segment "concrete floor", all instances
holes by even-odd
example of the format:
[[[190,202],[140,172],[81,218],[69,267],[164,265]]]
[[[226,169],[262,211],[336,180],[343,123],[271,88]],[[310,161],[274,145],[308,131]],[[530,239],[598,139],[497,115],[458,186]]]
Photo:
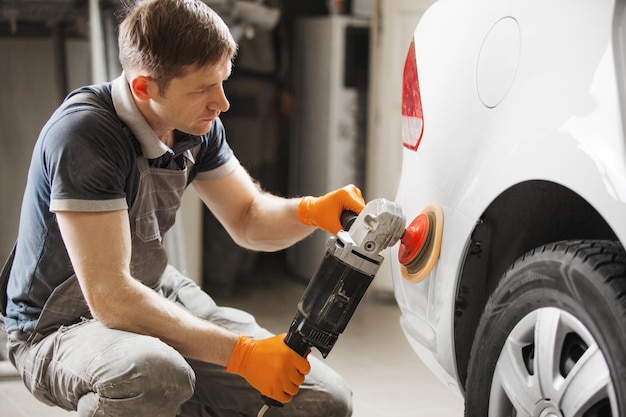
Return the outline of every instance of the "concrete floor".
[[[409,346],[399,326],[399,311],[389,294],[375,294],[370,291],[362,302],[345,331],[326,360],[348,380],[354,392],[354,417],[463,417],[462,401],[446,389],[422,364]],[[276,333],[286,332],[305,285],[279,274],[272,277],[260,276],[256,285],[249,285],[245,291],[236,295],[216,297],[218,303],[244,309],[254,314],[262,325]],[[0,417],[67,417],[77,414],[42,404],[33,398],[22,385],[21,381],[7,376],[2,370],[5,363],[0,362]]]

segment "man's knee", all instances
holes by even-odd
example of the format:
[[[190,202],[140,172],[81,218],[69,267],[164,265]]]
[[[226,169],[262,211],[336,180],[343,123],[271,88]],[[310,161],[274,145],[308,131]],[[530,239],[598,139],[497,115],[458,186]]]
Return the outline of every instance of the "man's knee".
[[[303,410],[305,416],[346,417],[352,416],[352,392],[346,381],[336,372],[315,358],[310,358],[312,370],[301,389],[299,394],[294,397],[293,403],[293,408],[299,410]]]
[[[352,391],[347,384],[342,379],[341,383],[336,383],[331,392],[325,393],[327,396],[326,403],[327,407],[325,416],[342,417],[348,417],[352,416],[352,403],[353,395]]]
[[[349,389],[341,387],[336,387],[331,391],[307,390],[302,390],[294,398],[292,404],[288,404],[285,408],[285,415],[303,416],[348,417],[352,416],[352,393]]]
[[[177,351],[155,338],[139,336],[142,342],[133,341],[132,346],[116,346],[124,355],[117,357],[117,363],[105,365],[109,369],[100,378],[96,377],[93,393],[86,396],[79,401],[79,410],[84,407],[91,409],[95,408],[104,415],[117,415],[113,410],[124,409],[124,415],[145,416],[174,416],[180,406],[193,395],[195,383],[195,375],[191,367]]]

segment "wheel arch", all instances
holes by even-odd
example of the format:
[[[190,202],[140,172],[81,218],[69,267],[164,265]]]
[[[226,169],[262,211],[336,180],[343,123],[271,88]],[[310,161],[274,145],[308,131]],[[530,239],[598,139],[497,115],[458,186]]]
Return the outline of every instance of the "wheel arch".
[[[480,317],[489,296],[493,291],[504,273],[513,262],[528,251],[541,245],[561,240],[582,239],[602,239],[617,240],[616,235],[600,214],[583,198],[571,190],[557,183],[541,180],[533,180],[514,185],[503,192],[491,203],[481,216],[472,232],[462,264],[461,272],[456,294],[454,327],[455,355],[457,370],[462,386],[465,386],[471,348]]]

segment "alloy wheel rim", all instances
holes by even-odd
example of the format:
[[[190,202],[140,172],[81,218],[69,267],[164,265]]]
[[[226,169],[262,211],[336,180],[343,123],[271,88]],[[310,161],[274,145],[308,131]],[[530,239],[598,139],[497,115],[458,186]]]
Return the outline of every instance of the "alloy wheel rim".
[[[518,322],[507,338],[497,361],[492,382],[489,405],[489,416],[494,417],[507,415],[514,417],[614,417],[618,416],[616,396],[607,361],[594,338],[582,322],[569,313],[556,308],[548,307],[533,311]]]

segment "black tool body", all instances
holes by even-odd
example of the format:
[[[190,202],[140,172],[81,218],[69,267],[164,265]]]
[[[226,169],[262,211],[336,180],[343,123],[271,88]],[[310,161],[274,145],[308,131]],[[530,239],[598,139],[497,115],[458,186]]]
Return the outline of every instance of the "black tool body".
[[[383,233],[379,236],[374,227],[380,225],[378,221],[372,226],[357,222],[358,218],[355,213],[346,211],[340,216],[344,231],[339,232],[337,236],[330,237],[326,244],[327,250],[318,268],[309,283],[298,304],[298,308],[285,338],[285,343],[296,352],[304,357],[314,347],[318,349],[324,358],[329,354],[342,331],[343,332],[376,274],[383,259],[379,254],[380,250],[394,243],[401,237],[404,230],[404,218],[398,208],[392,206],[392,229],[390,233],[385,226],[380,228]],[[388,214],[390,202],[380,199],[375,208],[375,212],[381,211],[381,203],[384,214]],[[262,396],[266,405],[280,407],[284,404],[270,398]],[[348,234],[351,227],[355,223],[363,230]],[[364,237],[360,243],[355,242],[352,238],[352,234]],[[370,219],[377,220],[376,213]]]

